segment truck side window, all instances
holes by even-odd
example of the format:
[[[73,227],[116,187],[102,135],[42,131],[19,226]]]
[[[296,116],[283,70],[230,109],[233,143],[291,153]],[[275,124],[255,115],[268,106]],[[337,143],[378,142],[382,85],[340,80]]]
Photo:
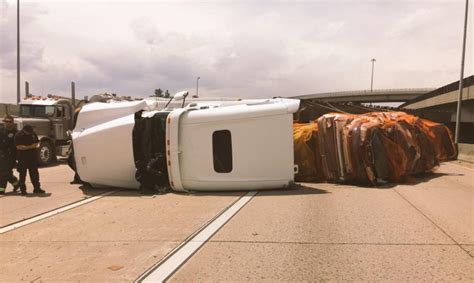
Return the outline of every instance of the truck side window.
[[[45,107],[41,107],[42,113],[43,111],[45,112],[40,114],[42,115],[36,115],[34,116],[43,117],[53,117],[54,115],[55,110],[55,106],[43,106]],[[37,111],[39,110],[38,108]]]
[[[232,149],[231,132],[228,130],[220,130],[214,132],[212,137],[213,147],[213,158],[214,170],[219,173],[228,173],[232,171]]]

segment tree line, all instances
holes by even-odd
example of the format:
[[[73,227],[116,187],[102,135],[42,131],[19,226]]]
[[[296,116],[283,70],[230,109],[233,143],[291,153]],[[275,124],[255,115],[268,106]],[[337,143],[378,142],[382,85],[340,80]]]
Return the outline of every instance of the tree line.
[[[156,97],[170,98],[170,94],[168,90],[164,91],[163,90],[159,88],[160,89],[155,89],[154,91],[154,95],[151,96]]]

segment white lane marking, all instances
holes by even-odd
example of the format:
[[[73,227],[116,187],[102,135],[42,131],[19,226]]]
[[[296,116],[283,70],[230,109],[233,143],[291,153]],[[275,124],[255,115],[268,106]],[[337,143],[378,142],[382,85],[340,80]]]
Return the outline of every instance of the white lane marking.
[[[62,207],[42,214],[33,217],[7,226],[0,228],[0,234],[8,232],[26,225],[28,225],[41,220],[55,215],[74,208],[83,205],[101,198],[108,195],[109,195],[119,191],[117,190],[111,191],[92,197]]]
[[[137,280],[139,282],[162,282],[171,276],[185,262],[224,225],[247,203],[250,201],[257,192],[252,190],[242,197],[213,221],[193,237],[191,238],[172,253],[169,257],[164,259],[164,261],[158,263],[156,267],[152,268],[150,272],[145,273],[142,277]]]

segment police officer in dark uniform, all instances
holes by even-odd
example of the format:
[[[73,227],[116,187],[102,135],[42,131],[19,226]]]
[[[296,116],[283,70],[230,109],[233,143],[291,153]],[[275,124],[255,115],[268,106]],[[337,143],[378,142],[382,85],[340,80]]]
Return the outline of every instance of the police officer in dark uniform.
[[[29,171],[30,179],[34,187],[33,193],[43,194],[46,192],[41,189],[39,179],[38,164],[37,155],[37,151],[39,147],[39,140],[31,125],[25,125],[22,130],[18,132],[15,136],[14,141],[16,146],[17,152],[18,164],[17,168],[20,175],[20,189],[22,195],[27,195],[25,183],[27,171]]]
[[[14,191],[17,191],[19,187],[19,183],[17,178],[13,174],[13,169],[15,165],[16,161],[16,148],[14,142],[14,135],[18,132],[15,126],[13,117],[8,115],[3,118],[4,125],[4,129],[0,129],[0,194],[4,194],[6,189],[7,183],[9,183],[14,187]]]

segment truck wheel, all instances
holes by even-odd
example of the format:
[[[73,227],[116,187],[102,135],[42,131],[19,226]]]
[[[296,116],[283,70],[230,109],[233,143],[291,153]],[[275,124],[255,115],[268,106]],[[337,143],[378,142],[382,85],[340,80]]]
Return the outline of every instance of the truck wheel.
[[[50,164],[54,159],[54,150],[52,146],[49,142],[45,141],[41,141],[40,144],[40,146],[38,150],[38,161],[40,166],[44,166]]]

